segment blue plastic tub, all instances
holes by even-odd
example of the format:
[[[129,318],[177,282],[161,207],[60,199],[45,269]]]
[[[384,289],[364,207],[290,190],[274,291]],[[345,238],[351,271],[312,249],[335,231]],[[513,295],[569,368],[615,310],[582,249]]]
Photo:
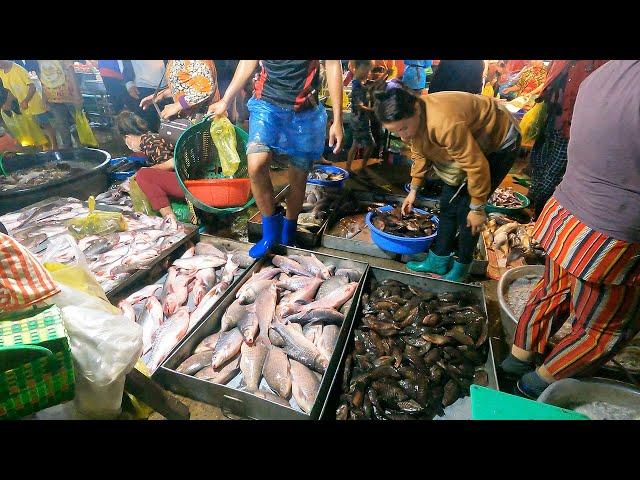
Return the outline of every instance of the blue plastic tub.
[[[139,165],[138,169],[139,168],[147,164],[147,157],[129,156],[131,157],[120,157],[112,159],[109,163],[110,167],[115,165],[119,163],[125,158],[128,162],[134,163]],[[115,172],[110,173],[110,177],[111,181],[123,181],[132,176],[137,172],[137,169],[125,171]]]
[[[371,237],[374,243],[380,248],[384,250],[399,254],[414,254],[426,252],[437,235],[438,231],[431,235],[424,237],[410,238],[395,236],[384,232],[375,227],[371,220],[375,212],[369,212],[365,218],[366,223],[371,231]],[[379,211],[384,212],[392,210],[395,207],[389,206],[385,206],[378,209]],[[426,214],[426,211],[414,208],[417,213]],[[438,216],[433,216],[434,223],[438,226]]]
[[[345,170],[341,168],[333,166],[327,165],[314,165],[313,170],[321,170],[330,173],[337,174],[341,173],[345,175],[344,179],[337,181],[328,181],[312,179],[308,178],[307,183],[319,185],[329,187],[335,187],[342,188],[344,184],[349,177],[349,173]]]

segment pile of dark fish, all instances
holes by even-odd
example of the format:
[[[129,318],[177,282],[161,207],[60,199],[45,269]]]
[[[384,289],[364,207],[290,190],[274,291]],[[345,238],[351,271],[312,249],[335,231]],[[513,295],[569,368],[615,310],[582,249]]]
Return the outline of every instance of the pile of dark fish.
[[[0,176],[0,191],[4,191],[29,188],[59,180],[74,173],[84,171],[82,168],[74,167],[65,162],[57,162],[35,167],[18,170],[5,176]]]
[[[307,179],[310,180],[335,181],[340,181],[346,178],[346,174],[341,172],[342,173],[332,173],[324,170],[320,168],[316,168],[309,172]]]
[[[373,211],[377,208],[385,206],[385,204],[374,202],[361,202],[348,195],[336,211],[336,217],[341,219],[336,224],[332,226],[327,233],[331,235],[350,239],[355,237],[359,240],[363,240],[363,235],[359,234],[368,230],[365,218],[367,213]],[[370,235],[368,239],[370,242]]]
[[[250,278],[237,292],[236,299],[223,314],[219,332],[206,337],[176,371],[219,384],[228,384],[285,406],[297,406],[303,411],[309,413],[313,407],[322,378],[334,350],[342,322],[350,306],[361,275],[357,270],[339,269],[335,271],[314,256],[292,255],[286,256],[274,255],[271,266],[267,264]]]
[[[497,188],[489,199],[488,203],[495,206],[505,208],[519,208],[523,207],[523,203],[514,193],[513,189],[509,188]]]
[[[378,229],[388,234],[401,237],[414,238],[429,236],[435,233],[437,229],[436,225],[433,221],[433,215],[429,213],[421,214],[416,212],[415,210],[406,215],[403,215],[399,206],[392,210],[385,212],[376,211],[375,215],[372,216],[372,224]]]
[[[252,265],[254,260],[242,251],[225,252],[209,243],[201,242],[186,249],[182,257],[174,261],[163,282],[144,287],[120,302],[119,305],[124,315],[132,321],[139,323],[143,331],[143,359],[152,372],[161,364],[176,344],[199,323],[230,286],[246,268]]]
[[[371,293],[362,295],[361,319],[355,330],[353,350],[347,355],[342,380],[342,392],[336,414],[338,419],[368,419],[389,420],[431,419],[436,415],[443,415],[443,408],[453,404],[457,399],[468,395],[471,383],[488,385],[488,374],[479,366],[485,364],[487,332],[486,319],[475,298],[469,292],[437,294],[387,278],[378,284],[372,280]]]

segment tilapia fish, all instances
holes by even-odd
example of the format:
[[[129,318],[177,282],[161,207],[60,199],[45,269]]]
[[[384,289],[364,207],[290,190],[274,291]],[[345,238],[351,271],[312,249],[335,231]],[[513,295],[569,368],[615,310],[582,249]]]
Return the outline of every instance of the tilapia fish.
[[[292,386],[292,394],[296,402],[305,413],[310,413],[315,403],[318,392],[320,386],[320,382],[315,374],[309,368],[293,359],[290,362],[291,366]]]
[[[198,353],[209,350],[214,350],[220,335],[220,331],[204,338],[198,345],[194,351],[194,353]]]
[[[310,272],[299,263],[287,257],[276,255],[272,259],[272,263],[283,271],[287,273],[291,273],[299,275],[312,277],[316,276]]]
[[[214,369],[219,367],[228,360],[240,352],[241,345],[243,342],[243,338],[242,334],[238,328],[234,328],[228,332],[221,333],[213,353],[212,360],[212,366]]]
[[[167,320],[157,332],[150,356],[148,367],[152,372],[156,370],[161,363],[166,359],[170,352],[181,339],[186,335],[189,322],[189,314],[187,308],[180,308],[173,316]]]
[[[223,385],[227,383],[239,373],[240,369],[240,356],[236,353],[234,357],[227,360],[218,367],[214,367],[211,365],[201,370],[195,374],[196,378]]]
[[[268,350],[266,346],[260,341],[252,345],[248,345],[247,343],[242,343],[241,348],[240,368],[242,372],[245,389],[250,392],[256,391],[258,389],[262,375],[262,372]]]
[[[349,283],[349,278],[346,276],[339,275],[341,276],[334,276],[330,278],[323,282],[315,296],[315,300],[318,300],[326,296],[338,288],[343,286]]]
[[[276,323],[272,326],[282,338],[284,342],[283,350],[293,359],[297,360],[315,370],[323,374],[329,364],[317,347],[305,337],[301,331],[298,331],[292,326]]]
[[[207,349],[207,351],[196,353],[188,358],[177,367],[176,371],[188,375],[193,375],[199,371],[211,365],[211,360],[213,355],[213,351]]]
[[[284,351],[277,347],[272,346],[268,352],[263,369],[263,374],[267,383],[271,389],[284,399],[288,399],[291,395],[291,379],[289,359]]]

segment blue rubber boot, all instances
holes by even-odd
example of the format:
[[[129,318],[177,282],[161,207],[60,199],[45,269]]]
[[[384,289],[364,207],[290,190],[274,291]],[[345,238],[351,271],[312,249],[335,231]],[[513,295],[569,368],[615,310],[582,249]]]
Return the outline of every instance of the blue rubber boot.
[[[412,261],[407,263],[406,266],[409,270],[420,272],[432,273],[440,275],[444,275],[450,270],[452,259],[450,255],[444,256],[438,256],[433,251],[429,251],[427,257],[421,262]]]
[[[281,236],[283,220],[283,216],[281,212],[278,212],[271,216],[262,216],[262,239],[255,244],[249,251],[249,255],[253,258],[261,258],[267,253],[272,246],[277,245],[281,243]]]
[[[297,220],[290,220],[285,217],[283,221],[281,240],[282,245],[294,246],[297,227]]]
[[[465,282],[469,273],[471,264],[462,264],[454,260],[453,266],[449,272],[441,277],[442,279],[451,281],[460,282]]]

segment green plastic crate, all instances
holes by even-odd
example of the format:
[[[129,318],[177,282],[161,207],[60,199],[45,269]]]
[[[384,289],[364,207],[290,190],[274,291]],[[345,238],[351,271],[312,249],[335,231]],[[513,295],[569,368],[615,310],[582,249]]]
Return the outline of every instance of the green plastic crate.
[[[590,420],[587,416],[574,411],[539,402],[476,385],[471,385],[471,398],[472,420]]]

